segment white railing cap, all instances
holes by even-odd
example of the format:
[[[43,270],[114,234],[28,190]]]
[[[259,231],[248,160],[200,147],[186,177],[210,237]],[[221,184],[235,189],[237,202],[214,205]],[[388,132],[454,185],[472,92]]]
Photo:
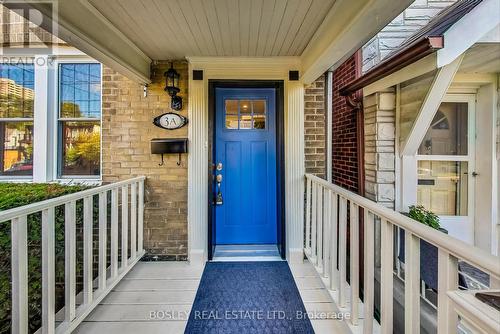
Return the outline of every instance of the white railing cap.
[[[366,198],[354,193],[311,174],[306,174],[305,177],[322,186],[333,191],[343,197],[356,203],[357,205],[367,209],[376,215],[410,232],[419,238],[424,240],[462,260],[463,260],[499,279],[500,279],[500,258],[489,253],[484,250],[466,243],[461,240],[452,237],[423,224],[419,223],[412,219],[398,212],[383,206]]]
[[[17,217],[32,214],[48,208],[59,206],[86,197],[96,195],[103,192],[121,187],[126,185],[145,180],[145,176],[139,176],[133,178],[101,186],[54,198],[10,209],[0,212],[0,223],[5,222]]]

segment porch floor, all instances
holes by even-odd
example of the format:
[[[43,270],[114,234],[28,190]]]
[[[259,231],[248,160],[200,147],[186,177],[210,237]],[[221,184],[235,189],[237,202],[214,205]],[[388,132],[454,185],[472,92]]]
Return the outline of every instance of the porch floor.
[[[80,325],[75,332],[80,334],[87,333],[112,333],[129,334],[142,333],[146,334],[183,333],[187,322],[188,314],[192,307],[204,267],[192,265],[186,262],[139,262]],[[335,312],[339,310],[331,299],[321,280],[313,267],[308,261],[303,263],[289,265],[305,306],[308,312]],[[350,333],[347,324],[338,320],[310,320],[316,334],[329,333]]]

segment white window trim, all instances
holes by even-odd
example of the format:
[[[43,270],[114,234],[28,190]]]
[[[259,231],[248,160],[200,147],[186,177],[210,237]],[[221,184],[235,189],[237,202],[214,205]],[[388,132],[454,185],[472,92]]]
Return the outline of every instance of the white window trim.
[[[34,123],[33,145],[34,149],[33,158],[33,176],[0,176],[0,182],[38,182],[43,183],[48,182],[98,184],[102,183],[102,107],[100,121],[100,135],[101,139],[100,150],[100,175],[94,177],[90,176],[60,176],[58,172],[59,142],[58,134],[59,108],[58,96],[59,92],[59,64],[70,63],[100,63],[94,59],[73,48],[65,48],[60,55],[28,55],[24,54],[14,55],[9,55],[9,58],[15,60],[21,58],[33,61],[35,74],[35,88],[34,115],[33,119],[24,119]],[[101,104],[102,100],[102,63],[101,65]],[[79,118],[80,121],[89,120],[96,121],[97,119]],[[46,66],[48,60],[52,61],[50,68]],[[35,61],[44,58],[46,63]],[[17,118],[13,121],[20,121],[25,120]]]
[[[103,68],[101,63],[101,115],[99,119],[100,124],[100,173],[98,176],[76,175],[64,176],[59,173],[60,156],[59,147],[59,123],[62,120],[59,116],[59,66],[62,64],[85,64],[89,63],[96,64],[100,64],[99,62],[89,57],[80,57],[58,57],[54,64],[55,69],[54,73],[55,77],[53,88],[53,95],[52,97],[55,108],[54,119],[52,123],[53,129],[53,136],[55,139],[52,147],[55,164],[53,164],[52,169],[53,180],[61,182],[70,182],[74,181],[79,183],[87,181],[92,182],[102,182],[102,167],[103,163],[102,158],[102,70]],[[96,118],[75,118],[73,119],[79,121],[94,121],[99,120]],[[64,121],[70,121],[74,118],[63,118]]]
[[[35,61],[36,56],[29,56],[21,54],[13,54],[5,57],[1,63],[6,64],[11,63],[7,59],[14,61],[19,61],[19,59],[23,59],[27,63],[28,61],[32,62],[35,68]],[[31,181],[34,177],[31,175],[24,175],[12,176],[0,175],[0,182],[21,182]],[[36,114],[34,109],[34,118],[1,118],[0,120],[3,122],[33,122],[33,126],[35,126],[35,116]],[[33,145],[35,141],[35,133],[33,139]],[[33,163],[33,173],[35,167]],[[36,81],[36,74],[34,80]],[[36,91],[35,93],[35,100],[36,98]]]

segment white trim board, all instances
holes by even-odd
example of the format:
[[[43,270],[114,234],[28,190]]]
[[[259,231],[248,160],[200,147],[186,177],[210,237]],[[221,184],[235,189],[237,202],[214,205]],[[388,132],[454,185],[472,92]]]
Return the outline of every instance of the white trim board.
[[[288,81],[288,71],[297,69],[299,65],[299,57],[242,58],[226,57],[188,57],[189,67],[189,91],[188,114],[189,120],[188,137],[191,152],[188,156],[188,246],[189,261],[193,262],[206,261],[208,253],[208,204],[207,186],[209,181],[207,173],[208,169],[208,81],[212,79],[257,80],[284,80],[284,101],[285,183],[286,194],[285,199],[285,212],[287,259],[291,262],[303,260],[303,221],[302,217],[304,189],[303,179],[305,171],[304,152],[304,136],[299,134],[304,134],[304,87],[301,81]],[[192,80],[192,73],[194,69],[203,71],[203,80]]]

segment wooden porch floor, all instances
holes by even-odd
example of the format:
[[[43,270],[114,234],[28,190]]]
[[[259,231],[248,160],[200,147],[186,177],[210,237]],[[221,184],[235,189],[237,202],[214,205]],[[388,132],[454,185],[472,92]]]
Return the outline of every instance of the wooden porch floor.
[[[87,318],[77,329],[75,333],[84,334],[88,333],[153,334],[172,334],[183,333],[187,322],[187,316],[192,306],[204,267],[191,265],[186,262],[139,262]],[[324,311],[331,312],[339,310],[336,305],[332,303],[328,292],[324,287],[313,266],[308,262],[290,266],[307,311],[312,312]],[[312,324],[316,334],[330,333],[349,333],[348,327],[344,322],[337,320],[311,320]],[[168,319],[167,314],[173,315],[176,319]]]

